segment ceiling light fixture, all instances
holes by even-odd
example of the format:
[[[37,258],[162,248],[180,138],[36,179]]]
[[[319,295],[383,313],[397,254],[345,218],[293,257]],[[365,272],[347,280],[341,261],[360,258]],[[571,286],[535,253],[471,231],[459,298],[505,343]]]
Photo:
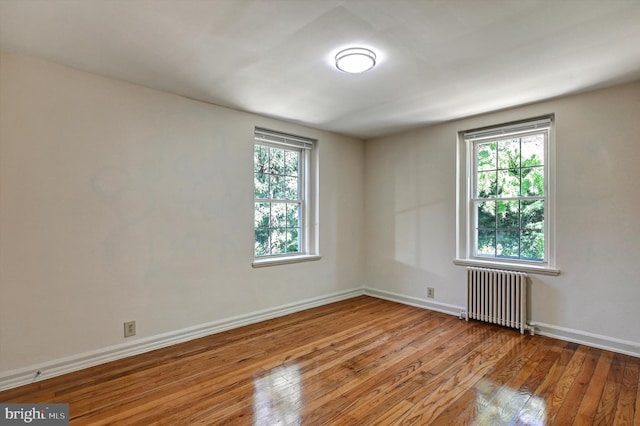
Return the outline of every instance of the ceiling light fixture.
[[[371,50],[364,48],[348,48],[337,53],[335,57],[335,64],[338,69],[344,72],[351,73],[363,73],[373,68],[376,63],[376,54]]]

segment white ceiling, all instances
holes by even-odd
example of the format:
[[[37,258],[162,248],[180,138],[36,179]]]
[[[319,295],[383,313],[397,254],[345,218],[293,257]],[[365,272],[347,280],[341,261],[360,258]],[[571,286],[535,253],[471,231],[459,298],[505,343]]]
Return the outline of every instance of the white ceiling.
[[[600,87],[640,79],[640,0],[186,0],[0,0],[0,49],[35,56],[80,69],[213,103],[354,136],[365,138]],[[337,71],[331,62],[336,52],[349,45],[373,48],[379,55],[378,66],[365,74],[350,75]]]

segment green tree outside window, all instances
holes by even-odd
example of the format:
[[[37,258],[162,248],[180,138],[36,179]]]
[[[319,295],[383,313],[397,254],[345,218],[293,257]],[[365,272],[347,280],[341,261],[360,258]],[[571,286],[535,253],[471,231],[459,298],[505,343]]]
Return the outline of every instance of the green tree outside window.
[[[500,139],[487,140],[474,142],[474,164],[475,184],[473,198],[475,221],[475,256],[539,261],[543,261],[545,253],[545,163],[545,131]]]

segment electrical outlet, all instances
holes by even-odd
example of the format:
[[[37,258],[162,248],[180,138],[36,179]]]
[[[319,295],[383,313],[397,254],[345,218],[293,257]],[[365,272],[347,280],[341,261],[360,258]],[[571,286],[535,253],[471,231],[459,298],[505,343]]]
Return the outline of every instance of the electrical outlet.
[[[434,288],[428,287],[427,290],[427,297],[430,298],[434,298],[435,296],[435,292]]]
[[[136,335],[136,322],[134,321],[124,322],[124,337],[130,337]]]

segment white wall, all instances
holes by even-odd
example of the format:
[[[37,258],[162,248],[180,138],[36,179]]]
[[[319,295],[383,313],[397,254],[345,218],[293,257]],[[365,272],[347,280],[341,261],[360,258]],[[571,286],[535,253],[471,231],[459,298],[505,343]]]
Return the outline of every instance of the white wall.
[[[426,305],[426,287],[435,287],[435,305],[465,307],[464,267],[452,265],[456,250],[456,135],[460,131],[553,113],[556,119],[557,201],[557,264],[562,273],[559,277],[532,275],[531,290],[531,317],[543,332],[640,355],[640,218],[640,82],[442,124],[367,142],[365,148],[366,251],[367,269],[365,286],[405,297]]]
[[[0,58],[0,377],[6,373],[182,329],[271,308],[361,288],[363,272],[363,142],[357,140],[215,106],[18,55],[5,53]],[[318,139],[320,170],[320,261],[255,269],[251,267],[253,248],[253,130],[256,125]],[[137,337],[123,339],[123,321],[137,320]]]
[[[640,82],[448,123],[365,142],[207,104],[4,52],[0,57],[0,376],[146,339],[268,309],[362,289],[363,283],[372,291],[444,310],[464,306],[464,267],[455,266],[456,135],[457,131],[552,113],[556,115],[557,193],[557,263],[562,272],[558,277],[533,275],[531,290],[531,317],[547,333],[640,354],[640,330],[637,316],[640,297],[640,166]],[[252,131],[256,125],[320,139],[320,262],[252,269]],[[122,321],[136,319],[139,333],[132,339],[123,339]],[[427,286],[437,289],[434,304],[425,298]]]

